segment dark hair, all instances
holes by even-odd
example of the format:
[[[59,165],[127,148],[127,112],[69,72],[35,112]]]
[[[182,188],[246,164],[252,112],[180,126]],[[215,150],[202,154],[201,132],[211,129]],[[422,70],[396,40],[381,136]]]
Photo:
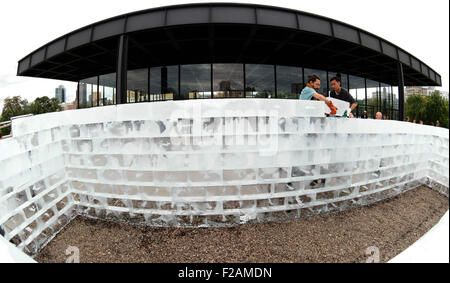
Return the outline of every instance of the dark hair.
[[[330,79],[330,82],[335,81],[340,83],[341,82],[341,78],[337,76],[333,77]]]
[[[309,75],[307,79],[308,84],[310,82],[315,82],[316,80],[320,80],[320,79],[317,75],[313,74],[314,75]]]

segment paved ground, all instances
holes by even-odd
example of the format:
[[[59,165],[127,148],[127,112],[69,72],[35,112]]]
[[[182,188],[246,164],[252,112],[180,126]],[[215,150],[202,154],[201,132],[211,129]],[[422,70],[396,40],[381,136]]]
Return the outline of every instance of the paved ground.
[[[81,262],[365,262],[367,258],[366,249],[372,246],[378,247],[381,261],[386,262],[412,244],[436,224],[449,208],[448,198],[426,187],[422,187],[385,201],[369,206],[338,213],[280,222],[254,225],[246,225],[230,228],[158,228],[135,226],[127,224],[107,222],[78,217],[74,220],[45,248],[34,258],[39,262],[65,262],[67,258],[65,252],[68,246],[75,246],[79,248]]]

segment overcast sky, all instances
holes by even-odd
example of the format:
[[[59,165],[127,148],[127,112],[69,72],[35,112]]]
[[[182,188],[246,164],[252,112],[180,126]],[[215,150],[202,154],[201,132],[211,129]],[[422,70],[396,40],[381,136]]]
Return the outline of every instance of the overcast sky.
[[[67,88],[69,101],[75,99],[76,83],[45,79],[17,77],[17,62],[28,54],[52,40],[76,29],[110,17],[134,11],[162,6],[195,2],[236,2],[274,5],[314,13],[348,23],[373,33],[397,45],[414,55],[427,64],[442,76],[443,85],[440,89],[449,91],[449,0],[381,0],[373,1],[351,0],[315,0],[239,1],[214,1],[130,0],[124,1],[102,0],[79,0],[75,1],[65,0],[15,0],[13,1],[3,1],[0,11],[0,26],[2,39],[0,46],[0,109],[4,98],[19,95],[31,101],[40,96],[54,97],[54,89],[61,84]]]

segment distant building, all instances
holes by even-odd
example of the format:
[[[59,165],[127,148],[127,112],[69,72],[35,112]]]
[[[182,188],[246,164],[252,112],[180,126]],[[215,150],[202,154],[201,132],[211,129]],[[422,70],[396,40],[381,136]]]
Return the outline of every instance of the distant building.
[[[55,89],[55,96],[61,104],[66,102],[66,88],[62,85],[59,86],[59,87]]]
[[[449,92],[447,91],[439,91],[439,93],[441,96],[443,98],[447,100],[449,100]]]
[[[217,93],[217,97],[223,98],[236,97],[240,96],[239,93],[241,92],[234,90],[232,90],[231,87],[231,81],[227,81],[221,81],[219,84],[219,92]]]
[[[425,97],[431,94],[435,91],[435,87],[419,87],[415,86],[417,87],[406,87],[405,90],[405,99],[412,95],[418,94],[424,97]]]
[[[219,87],[220,91],[230,91],[231,89],[231,82],[229,81],[222,81],[219,83]]]
[[[63,111],[76,109],[77,103],[78,102],[74,101],[69,103],[63,103],[59,105],[63,108]]]
[[[429,86],[431,87],[426,87],[428,90],[428,95],[429,95],[433,94],[436,90],[435,87],[433,87]]]

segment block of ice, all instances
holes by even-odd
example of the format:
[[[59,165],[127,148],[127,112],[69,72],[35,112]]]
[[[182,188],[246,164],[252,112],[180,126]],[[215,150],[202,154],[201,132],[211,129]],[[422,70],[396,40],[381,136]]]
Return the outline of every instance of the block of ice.
[[[356,206],[369,204],[425,184],[448,196],[449,178],[449,130],[395,121],[382,121],[323,117],[328,107],[322,102],[261,99],[228,99],[224,100],[197,100],[131,104],[58,112],[13,120],[13,137],[0,141],[0,224],[6,232],[6,238],[28,253],[34,254],[78,213],[98,218],[131,221],[148,225],[177,225],[200,226],[233,224],[276,219],[276,215],[301,216],[305,208],[308,215],[346,209]]]

